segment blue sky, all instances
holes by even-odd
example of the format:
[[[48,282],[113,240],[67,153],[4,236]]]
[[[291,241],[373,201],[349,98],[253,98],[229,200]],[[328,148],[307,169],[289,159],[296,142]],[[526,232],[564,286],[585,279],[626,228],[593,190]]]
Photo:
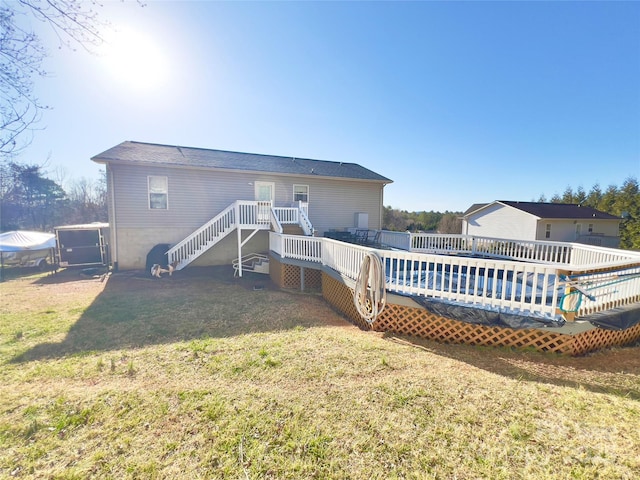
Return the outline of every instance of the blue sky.
[[[97,177],[100,167],[88,158],[127,140],[358,163],[395,181],[385,189],[385,205],[407,210],[465,211],[471,204],[499,199],[529,201],[562,193],[567,188],[619,185],[629,176],[640,178],[640,2],[161,2],[149,1],[144,8],[133,2],[106,2],[100,15],[121,32],[137,32],[125,50],[105,49],[98,55],[58,48],[58,40],[40,24],[32,24],[48,45],[51,54],[45,65],[52,75],[36,82],[36,95],[53,109],[45,113],[31,145],[18,160],[47,165],[49,171],[66,172],[65,180]],[[124,67],[113,62],[123,55],[134,64]]]

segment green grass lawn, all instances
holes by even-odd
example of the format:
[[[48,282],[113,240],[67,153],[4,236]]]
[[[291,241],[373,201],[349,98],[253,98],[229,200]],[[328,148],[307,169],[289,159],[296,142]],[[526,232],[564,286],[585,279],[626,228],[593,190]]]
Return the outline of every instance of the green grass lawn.
[[[233,279],[230,270],[193,268],[156,281],[125,272],[106,279],[85,277],[70,269],[57,275],[35,274],[12,277],[0,284],[0,478],[227,479],[421,479],[640,478],[640,347],[616,348],[581,358],[436,343],[357,330],[333,311],[320,296],[278,291],[262,276]]]

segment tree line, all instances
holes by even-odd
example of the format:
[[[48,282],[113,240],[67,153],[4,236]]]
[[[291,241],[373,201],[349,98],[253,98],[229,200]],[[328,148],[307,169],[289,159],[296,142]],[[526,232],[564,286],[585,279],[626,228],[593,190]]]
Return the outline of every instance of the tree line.
[[[575,188],[568,186],[562,194],[554,194],[549,201],[543,194],[538,198],[538,202],[577,204],[588,206],[621,218],[620,233],[620,248],[640,250],[640,189],[637,178],[630,177],[625,180],[621,186],[611,185],[604,190],[597,183],[587,192],[580,186]],[[462,212],[407,211],[395,209],[390,206],[385,206],[383,214],[383,229],[395,231],[415,231],[457,234],[461,233],[462,224],[461,220]]]
[[[462,224],[461,220],[462,212],[453,212],[417,211],[411,212],[404,210],[393,209],[391,206],[385,206],[383,212],[383,228],[387,230],[396,231],[403,231],[441,233],[457,234],[461,233]]]
[[[575,190],[568,185],[562,195],[556,194],[551,197],[550,203],[565,203],[578,204],[591,207],[603,212],[619,217],[622,221],[620,227],[620,248],[627,249],[640,250],[640,186],[637,179],[633,177],[628,177],[621,186],[609,185],[604,191],[596,182],[587,193],[580,185]],[[543,194],[537,201],[543,202],[547,201]]]
[[[96,180],[82,179],[71,181],[65,189],[57,182],[47,177],[41,166],[22,164],[10,161],[5,161],[0,164],[0,231],[23,230],[52,231],[55,226],[107,221],[107,192],[105,175]]]

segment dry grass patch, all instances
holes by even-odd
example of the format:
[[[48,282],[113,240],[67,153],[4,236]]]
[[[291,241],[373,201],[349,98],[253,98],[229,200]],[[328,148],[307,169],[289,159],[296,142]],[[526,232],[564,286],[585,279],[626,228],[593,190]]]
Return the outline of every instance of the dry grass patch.
[[[413,339],[362,332],[334,313],[320,297],[277,291],[261,276],[232,280],[229,271],[217,269],[189,269],[170,279],[156,281],[129,274],[115,275],[106,283],[65,272],[64,277],[33,276],[0,284],[4,304],[0,332],[0,478],[352,478],[637,478],[640,474],[640,432],[640,358],[638,347],[611,350],[580,358],[432,343]],[[266,288],[254,291],[257,282]]]

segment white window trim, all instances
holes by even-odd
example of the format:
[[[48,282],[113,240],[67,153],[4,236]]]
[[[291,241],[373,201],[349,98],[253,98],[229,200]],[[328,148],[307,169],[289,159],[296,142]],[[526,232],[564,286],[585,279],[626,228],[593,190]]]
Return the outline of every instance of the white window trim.
[[[168,192],[169,188],[168,183],[168,177],[165,175],[147,175],[147,190],[148,210],[169,210],[169,197]],[[151,178],[164,178],[166,186],[166,192],[163,193],[166,195],[166,208],[152,208],[151,203],[151,188],[150,184],[151,182]]]
[[[296,193],[296,187],[302,187],[306,188],[306,197],[307,197],[306,201],[303,201],[303,203],[309,203],[310,190],[309,185],[301,184],[293,184],[292,188],[293,200],[294,202],[298,200],[295,199]]]

